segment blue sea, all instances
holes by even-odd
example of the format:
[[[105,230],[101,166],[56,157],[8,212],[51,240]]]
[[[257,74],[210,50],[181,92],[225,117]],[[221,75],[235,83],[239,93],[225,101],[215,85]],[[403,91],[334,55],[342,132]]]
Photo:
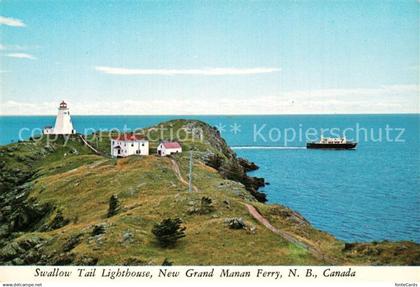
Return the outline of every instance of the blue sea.
[[[199,119],[218,127],[228,144],[234,147],[239,156],[249,159],[261,167],[251,175],[263,177],[271,184],[262,189],[267,193],[269,202],[283,204],[299,212],[318,228],[328,232],[340,239],[352,242],[356,241],[391,240],[412,240],[420,243],[420,114],[411,115],[292,115],[270,116],[73,116],[73,123],[78,132],[82,132],[86,129],[132,129],[151,126],[162,121],[177,118]],[[1,116],[0,121],[0,145],[19,140],[19,130],[23,138],[28,138],[32,130],[54,124],[54,116],[37,116],[17,117]],[[358,142],[357,150],[338,151],[330,150],[305,150],[306,141],[319,139],[321,132],[325,136],[345,136]]]

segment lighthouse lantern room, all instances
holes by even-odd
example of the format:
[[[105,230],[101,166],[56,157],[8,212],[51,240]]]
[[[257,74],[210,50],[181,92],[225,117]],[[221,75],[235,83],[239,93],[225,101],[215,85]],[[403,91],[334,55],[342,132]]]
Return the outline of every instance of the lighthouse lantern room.
[[[76,133],[76,131],[73,127],[71,119],[69,110],[66,102],[62,101],[59,106],[54,128],[50,127],[45,127],[43,131],[44,134],[72,134]]]

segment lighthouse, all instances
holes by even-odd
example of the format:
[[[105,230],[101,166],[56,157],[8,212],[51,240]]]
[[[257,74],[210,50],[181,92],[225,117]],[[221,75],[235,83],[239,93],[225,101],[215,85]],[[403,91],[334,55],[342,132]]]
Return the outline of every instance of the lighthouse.
[[[43,133],[46,134],[56,134],[54,135],[60,134],[64,135],[77,133],[76,132],[76,131],[73,127],[71,120],[69,109],[66,102],[62,101],[59,106],[54,128],[50,127],[45,127]]]

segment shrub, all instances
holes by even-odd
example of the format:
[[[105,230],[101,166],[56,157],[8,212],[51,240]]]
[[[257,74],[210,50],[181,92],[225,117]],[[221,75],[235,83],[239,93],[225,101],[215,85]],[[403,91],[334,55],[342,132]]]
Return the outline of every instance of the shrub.
[[[49,230],[59,229],[60,228],[68,224],[71,221],[68,219],[64,218],[61,211],[58,211],[56,215],[52,221],[49,226]]]
[[[115,215],[119,212],[120,208],[120,203],[117,196],[116,195],[112,195],[109,202],[109,207],[107,215],[107,217],[111,217]]]
[[[168,260],[168,258],[165,258],[163,262],[162,261],[162,266],[172,266],[173,264],[173,262]]]
[[[214,207],[212,203],[212,199],[209,197],[205,197],[205,196],[201,198],[201,204],[200,211],[202,214],[206,214],[210,213],[214,211]]]
[[[91,235],[94,236],[98,235],[106,233],[105,232],[105,226],[104,224],[100,224],[98,225],[94,225]]]
[[[206,160],[206,164],[211,167],[217,170],[222,166],[223,162],[223,158],[221,156],[214,154],[212,154],[208,156]]]
[[[177,218],[173,219],[169,218],[168,219],[164,219],[161,223],[155,224],[152,230],[152,232],[155,236],[161,247],[172,247],[176,245],[177,240],[185,236],[185,232],[184,232],[186,228],[181,226],[182,222],[181,219]]]

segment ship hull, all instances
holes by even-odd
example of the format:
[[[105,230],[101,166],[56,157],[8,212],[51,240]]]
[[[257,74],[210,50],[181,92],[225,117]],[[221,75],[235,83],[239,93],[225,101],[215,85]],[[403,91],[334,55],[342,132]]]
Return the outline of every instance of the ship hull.
[[[357,145],[357,143],[343,143],[339,144],[315,143],[307,143],[307,148],[310,149],[339,149],[337,150],[355,149]]]

